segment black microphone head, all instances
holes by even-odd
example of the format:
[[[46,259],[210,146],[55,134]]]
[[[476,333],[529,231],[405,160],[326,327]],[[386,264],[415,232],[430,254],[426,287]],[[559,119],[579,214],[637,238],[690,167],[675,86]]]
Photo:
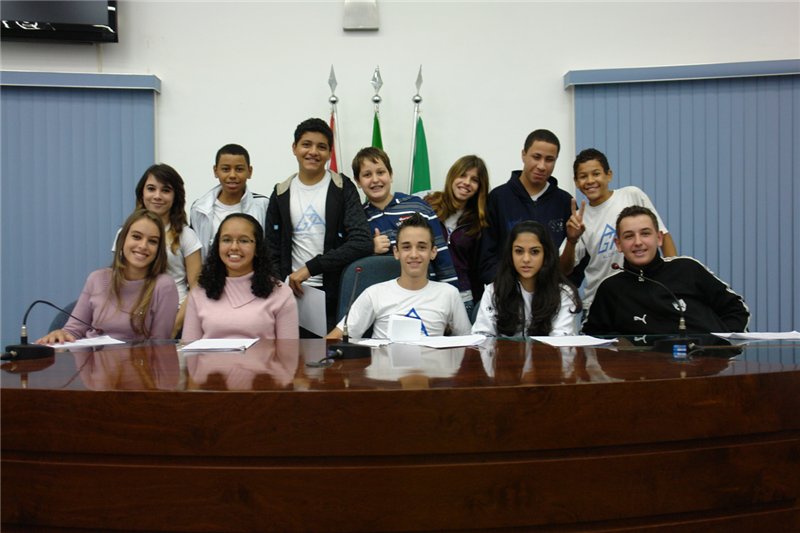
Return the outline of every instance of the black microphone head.
[[[94,328],[96,332],[99,336],[102,336],[106,334],[102,328]]]
[[[357,273],[363,272],[362,271],[362,267],[358,266],[358,268],[357,266],[355,270],[356,272]]]
[[[613,263],[612,265],[612,269],[615,270],[622,270],[622,269],[618,263]]]

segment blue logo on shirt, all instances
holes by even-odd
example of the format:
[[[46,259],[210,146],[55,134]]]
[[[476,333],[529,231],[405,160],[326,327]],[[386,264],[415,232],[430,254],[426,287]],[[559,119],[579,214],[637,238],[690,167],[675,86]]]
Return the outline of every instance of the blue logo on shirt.
[[[601,255],[608,252],[616,253],[616,248],[614,243],[615,233],[615,229],[606,223],[606,227],[603,230],[598,248],[597,254]]]
[[[406,316],[407,317],[414,318],[420,321],[422,334],[423,333],[425,336],[429,336],[428,333],[420,316],[419,316],[414,308],[412,308]]]
[[[325,223],[313,208],[313,206],[309,206],[304,213],[295,230],[297,232],[305,232],[312,231],[314,226],[321,225],[324,229]]]

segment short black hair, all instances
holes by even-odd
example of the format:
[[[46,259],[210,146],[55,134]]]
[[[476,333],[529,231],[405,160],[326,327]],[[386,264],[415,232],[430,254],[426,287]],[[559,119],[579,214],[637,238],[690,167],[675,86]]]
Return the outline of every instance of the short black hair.
[[[526,139],[523,151],[527,152],[531,145],[536,141],[540,141],[556,145],[557,147],[557,156],[560,152],[560,142],[557,136],[549,130],[543,129],[539,129],[530,133]]]
[[[624,218],[642,215],[646,215],[650,217],[653,222],[655,231],[658,232],[659,228],[658,220],[654,212],[645,206],[633,205],[623,209],[619,214],[616,221],[616,228],[615,228],[618,238],[620,231],[620,223]]]
[[[245,157],[246,163],[249,168],[250,164],[250,157],[248,152],[245,148],[240,145],[236,144],[227,144],[218,150],[216,155],[215,166],[219,165],[219,162],[221,155],[240,155]]]
[[[606,174],[609,172],[610,168],[606,155],[594,148],[590,148],[582,151],[577,156],[573,165],[573,171],[574,179],[577,179],[577,171],[580,164],[593,160],[597,160],[603,168]]]
[[[310,132],[314,132],[323,134],[327,138],[330,150],[333,150],[333,145],[334,139],[333,133],[329,125],[324,120],[317,118],[309,118],[298,125],[294,133],[294,145],[298,144],[303,134]]]
[[[403,220],[397,231],[396,242],[399,246],[401,232],[407,228],[418,227],[427,229],[431,240],[431,246],[435,246],[435,235],[429,221],[418,212],[416,212]]]

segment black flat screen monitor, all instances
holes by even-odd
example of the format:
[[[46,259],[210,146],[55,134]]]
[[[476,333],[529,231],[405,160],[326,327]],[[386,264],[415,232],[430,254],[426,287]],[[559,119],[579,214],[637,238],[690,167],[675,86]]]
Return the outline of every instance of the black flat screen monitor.
[[[0,38],[5,41],[71,42],[75,43],[118,42],[117,23],[117,1],[108,0],[14,1],[2,0],[0,4]]]

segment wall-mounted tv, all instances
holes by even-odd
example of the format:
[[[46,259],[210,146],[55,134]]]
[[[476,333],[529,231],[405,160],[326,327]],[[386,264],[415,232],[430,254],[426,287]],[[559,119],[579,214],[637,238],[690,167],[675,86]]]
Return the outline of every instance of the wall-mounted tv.
[[[117,23],[117,1],[113,0],[10,1],[2,0],[0,4],[0,38],[4,41],[69,42],[75,43],[118,42]]]

